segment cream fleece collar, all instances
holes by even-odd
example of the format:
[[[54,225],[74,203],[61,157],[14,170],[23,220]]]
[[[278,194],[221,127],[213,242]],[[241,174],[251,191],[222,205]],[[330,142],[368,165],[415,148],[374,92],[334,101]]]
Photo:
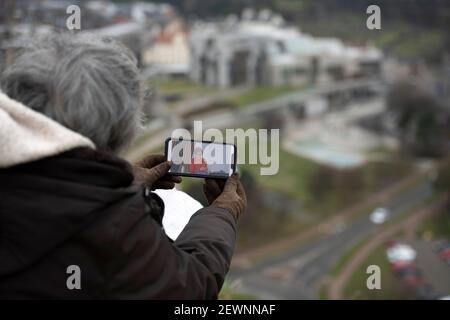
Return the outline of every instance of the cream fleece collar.
[[[31,109],[16,101],[11,99],[0,91],[0,168],[5,168],[24,163],[59,154],[77,147],[86,147],[95,148],[93,142],[87,138],[63,126],[42,114]]]

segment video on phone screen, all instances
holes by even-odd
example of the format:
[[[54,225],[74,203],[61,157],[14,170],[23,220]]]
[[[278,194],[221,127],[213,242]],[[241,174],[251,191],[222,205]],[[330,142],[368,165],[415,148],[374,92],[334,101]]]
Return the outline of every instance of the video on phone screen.
[[[182,141],[170,140],[168,147],[168,159],[172,161],[172,165],[169,172],[174,173],[184,174],[209,177],[220,177],[225,178],[233,174],[234,149],[233,145],[218,143],[188,141],[180,140]]]

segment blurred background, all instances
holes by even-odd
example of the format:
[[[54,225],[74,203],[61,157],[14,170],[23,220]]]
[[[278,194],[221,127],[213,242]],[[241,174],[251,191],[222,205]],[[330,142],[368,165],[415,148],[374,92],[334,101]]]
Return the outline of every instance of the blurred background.
[[[123,156],[132,162],[150,153],[162,152],[164,140],[176,128],[192,129],[193,120],[203,120],[203,128],[280,128],[280,169],[276,176],[260,176],[259,165],[243,165],[239,167],[249,202],[248,212],[240,221],[236,252],[229,275],[221,294],[221,299],[438,299],[450,295],[450,69],[450,1],[430,0],[369,1],[363,0],[202,0],[129,1],[1,0],[0,5],[0,71],[10,63],[15,51],[14,42],[22,37],[58,32],[92,33],[118,39],[131,49],[137,57],[146,88],[143,131]],[[185,178],[180,188],[205,204],[201,179]],[[81,31],[67,31],[67,7],[74,4],[81,8]],[[374,3],[381,8],[381,30],[368,30],[366,8]],[[369,290],[366,285],[368,265],[378,265],[381,269],[381,290]]]

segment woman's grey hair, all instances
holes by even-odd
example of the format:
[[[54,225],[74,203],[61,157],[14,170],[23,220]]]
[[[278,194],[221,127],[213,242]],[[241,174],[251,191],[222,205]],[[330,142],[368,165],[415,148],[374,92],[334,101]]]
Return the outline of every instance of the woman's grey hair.
[[[0,82],[1,89],[12,98],[35,110],[44,114],[70,129],[90,138],[98,148],[118,152],[132,140],[139,126],[141,107],[140,79],[135,57],[127,48],[113,40],[84,35],[64,34],[55,34],[24,42],[12,64],[7,67],[3,73]]]

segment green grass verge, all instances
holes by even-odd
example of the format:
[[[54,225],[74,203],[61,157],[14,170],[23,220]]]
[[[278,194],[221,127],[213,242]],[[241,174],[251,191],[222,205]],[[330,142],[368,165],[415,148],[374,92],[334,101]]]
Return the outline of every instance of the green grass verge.
[[[343,269],[346,265],[350,259],[364,244],[367,240],[368,239],[364,239],[358,241],[349,247],[344,253],[338,261],[333,267],[330,272],[330,275],[334,277],[338,275]]]
[[[258,181],[258,183],[266,188],[285,194],[301,201],[303,208],[314,213],[325,216],[343,209],[386,187],[392,183],[399,180],[411,173],[409,166],[406,162],[402,162],[401,166],[395,161],[371,161],[363,165],[360,170],[359,176],[354,185],[343,183],[340,185],[331,184],[323,187],[330,189],[324,196],[318,199],[317,195],[313,193],[309,184],[311,180],[311,175],[322,166],[322,165],[307,158],[306,158],[282,149],[280,149],[279,172],[273,176],[260,176],[260,165],[245,165],[244,167],[250,171]]]
[[[244,107],[248,105],[268,100],[293,92],[301,90],[301,87],[283,86],[263,86],[261,87],[256,87],[245,91],[229,99],[230,104],[236,107]]]
[[[302,199],[306,197],[308,193],[307,180],[307,176],[320,166],[315,162],[305,158],[293,154],[284,150],[280,149],[279,168],[279,172],[273,176],[262,176],[260,173],[261,165],[244,165],[243,167],[251,172],[260,184],[265,187],[275,190],[298,199]]]
[[[259,299],[256,296],[244,293],[239,292],[233,289],[230,284],[226,279],[225,282],[219,294],[219,300],[255,300]]]
[[[203,93],[210,93],[215,91],[215,88],[207,87],[203,85],[188,79],[155,79],[147,81],[150,87],[158,87],[162,94],[167,94],[180,92]]]
[[[329,300],[328,293],[327,294],[328,286],[326,284],[322,284],[319,289],[318,294],[318,299],[321,300]]]
[[[405,287],[392,271],[386,256],[384,246],[382,245],[375,249],[356,270],[349,280],[344,289],[344,299],[373,300],[390,300],[407,299],[411,297]],[[381,270],[381,289],[369,290],[367,287],[366,282],[369,275],[365,272],[369,265],[378,265]]]
[[[419,227],[417,231],[418,235],[424,238],[431,239],[431,240],[441,238],[450,238],[450,215],[447,209],[425,220]]]

